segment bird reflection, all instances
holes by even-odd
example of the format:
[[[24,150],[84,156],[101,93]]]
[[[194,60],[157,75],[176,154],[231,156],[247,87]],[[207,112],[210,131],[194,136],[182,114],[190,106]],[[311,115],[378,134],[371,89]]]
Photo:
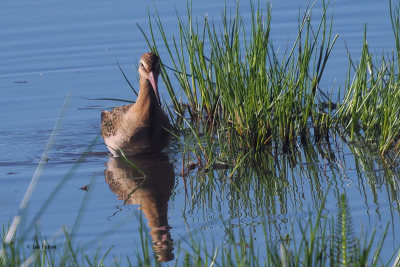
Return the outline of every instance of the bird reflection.
[[[147,155],[143,155],[127,158],[146,174],[145,179],[141,173],[127,163],[122,158],[110,157],[105,172],[105,179],[111,189],[125,204],[132,205],[140,205],[141,208],[147,219],[153,244],[153,248],[160,262],[165,262],[174,259],[173,248],[173,241],[170,237],[167,213],[168,211],[168,202],[171,195],[175,177],[174,172],[173,164],[169,162],[168,156],[164,154],[151,154]]]

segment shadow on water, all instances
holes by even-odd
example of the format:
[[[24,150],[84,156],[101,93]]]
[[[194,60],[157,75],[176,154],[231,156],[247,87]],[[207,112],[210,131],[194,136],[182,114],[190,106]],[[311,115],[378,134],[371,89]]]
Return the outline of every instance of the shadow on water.
[[[155,154],[151,155],[143,155],[127,158],[146,174],[145,177],[121,158],[110,157],[106,164],[107,168],[104,172],[105,180],[108,184],[111,191],[118,195],[118,198],[124,202],[124,205],[139,205],[146,217],[150,231],[154,251],[160,262],[166,262],[174,259],[173,248],[173,241],[169,233],[170,227],[168,223],[168,202],[172,193],[175,180],[174,168],[172,163],[170,163],[168,155],[164,154]]]

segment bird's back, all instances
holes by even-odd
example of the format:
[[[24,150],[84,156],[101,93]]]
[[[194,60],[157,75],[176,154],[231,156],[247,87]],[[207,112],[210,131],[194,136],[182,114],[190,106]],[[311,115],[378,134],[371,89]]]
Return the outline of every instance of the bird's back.
[[[172,128],[166,115],[161,109],[150,113],[137,110],[138,106],[132,104],[115,108],[110,112],[104,110],[101,114],[101,132],[105,142],[111,152],[115,156],[119,156],[118,149],[121,149],[125,155],[133,155],[137,154],[159,152],[169,143],[169,132]]]

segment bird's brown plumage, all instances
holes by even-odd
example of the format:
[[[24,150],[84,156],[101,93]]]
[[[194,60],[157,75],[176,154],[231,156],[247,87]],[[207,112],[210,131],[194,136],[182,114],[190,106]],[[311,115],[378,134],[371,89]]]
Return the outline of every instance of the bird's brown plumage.
[[[149,52],[142,55],[138,69],[140,76],[140,88],[138,97],[136,103],[115,108],[110,112],[105,110],[101,114],[101,132],[105,142],[111,152],[115,156],[119,155],[118,149],[121,149],[125,155],[133,155],[137,154],[158,152],[168,145],[169,137],[169,131],[171,128],[168,117],[161,108],[159,99],[157,82],[160,71],[160,62],[158,56],[153,53]]]

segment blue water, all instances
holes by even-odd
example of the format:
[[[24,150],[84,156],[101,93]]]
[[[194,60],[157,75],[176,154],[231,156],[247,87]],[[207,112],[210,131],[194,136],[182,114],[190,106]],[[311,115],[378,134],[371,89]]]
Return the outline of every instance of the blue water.
[[[153,14],[153,3],[149,1],[40,1],[1,1],[0,6],[0,110],[0,152],[0,223],[7,224],[15,214],[43,152],[51,132],[67,98],[69,103],[54,145],[50,151],[49,159],[31,200],[28,215],[28,223],[53,190],[99,133],[100,111],[121,104],[117,102],[93,101],[86,98],[110,97],[135,100],[133,95],[118,68],[118,61],[136,87],[136,63],[142,53],[148,50],[146,43],[136,24],[147,30],[147,9]],[[114,230],[102,239],[102,248],[113,246],[112,255],[134,257],[139,240],[138,205],[125,205],[109,187],[104,175],[109,159],[105,145],[100,138],[93,150],[55,197],[38,222],[43,235],[50,237],[64,226],[71,228],[86,192],[79,189],[94,180],[94,184],[89,189],[90,195],[76,238],[82,246],[94,239],[90,246],[91,251],[97,247],[97,237],[110,229]],[[303,199],[289,198],[282,203],[275,197],[278,208],[269,214],[272,221],[277,221],[284,232],[290,230],[290,220],[303,216],[317,202],[313,197],[318,190],[325,191],[333,173],[340,182],[334,188],[348,197],[357,234],[361,233],[361,227],[370,234],[375,227],[379,236],[388,222],[392,222],[383,255],[387,258],[400,243],[394,225],[399,222],[398,203],[391,198],[398,195],[398,187],[391,191],[384,179],[399,179],[397,174],[384,175],[382,171],[374,172],[379,178],[368,180],[370,173],[359,176],[355,170],[354,155],[343,145],[336,149],[343,152],[339,161],[342,169],[327,172],[326,181],[320,181],[321,188],[314,188],[315,182],[298,166],[287,173],[290,191],[303,192]],[[191,229],[199,230],[206,236],[221,240],[225,238],[220,216],[226,221],[253,229],[256,233],[263,235],[259,226],[261,218],[249,212],[246,205],[238,208],[230,205],[233,195],[224,181],[219,181],[208,202],[202,202],[190,195],[202,186],[193,182],[186,198],[185,187],[181,175],[181,154],[175,143],[166,151],[170,169],[176,174],[170,178],[174,186],[169,191],[167,214],[171,237],[176,242],[187,236],[185,218]],[[339,0],[335,2],[333,32],[339,36],[327,66],[321,86],[324,90],[337,92],[343,86],[348,68],[348,60],[345,41],[354,60],[360,55],[364,24],[367,25],[367,37],[371,52],[377,55],[390,54],[394,46],[390,23],[388,3],[373,1],[347,1]],[[274,47],[282,52],[296,40],[298,13],[307,6],[301,1],[273,1],[271,31]],[[185,18],[185,1],[158,1],[156,5],[168,36],[178,36],[175,8]],[[200,18],[206,15],[218,22],[225,2],[204,0],[193,3],[193,13]],[[334,216],[336,211],[335,189],[331,192],[326,209]],[[245,21],[249,21],[249,5],[241,2],[240,9]],[[319,156],[315,164],[322,173],[326,168],[326,161]],[[321,12],[321,4],[317,3],[312,14],[317,22]],[[160,88],[162,98],[168,100],[165,88],[161,81]],[[236,1],[229,1],[226,8],[233,8]],[[160,56],[166,58],[166,49],[160,49]],[[188,179],[196,175],[193,171]],[[223,171],[220,177],[226,177]],[[148,218],[142,218],[147,224]]]

